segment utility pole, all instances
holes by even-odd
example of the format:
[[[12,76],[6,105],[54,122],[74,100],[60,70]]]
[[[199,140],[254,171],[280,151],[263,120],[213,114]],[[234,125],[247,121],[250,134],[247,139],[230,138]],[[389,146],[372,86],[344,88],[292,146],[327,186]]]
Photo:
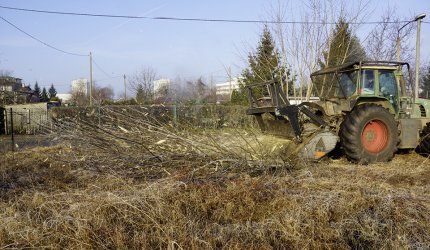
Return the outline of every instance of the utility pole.
[[[229,86],[230,100],[229,100],[231,103],[232,99],[233,90],[232,87],[232,75],[231,68],[229,65],[228,70],[229,82]]]
[[[417,21],[416,17],[415,19],[408,22],[401,27],[397,30],[396,49],[396,57],[398,62],[400,62],[400,48],[401,50],[400,41],[400,31],[409,24],[415,21]]]
[[[14,117],[13,113],[13,109],[11,107],[10,109],[10,122],[11,130],[11,134],[12,152],[14,152],[15,147],[14,132],[14,128],[13,119],[14,121],[13,115]]]
[[[93,82],[92,77],[92,52],[90,52],[90,83],[89,94],[90,106],[92,106],[92,86]]]
[[[231,67],[228,68],[229,82],[229,92],[232,93],[232,78]]]
[[[400,31],[406,26],[412,22],[417,22],[416,46],[416,63],[415,68],[416,66],[415,73],[415,88],[414,99],[417,99],[419,94],[419,72],[420,52],[420,38],[421,20],[426,17],[426,14],[421,14],[417,16],[416,15],[415,19],[408,22],[400,28],[399,28],[397,33],[396,48],[396,53],[397,61],[400,62]]]
[[[123,77],[124,81],[124,99],[127,100],[127,96],[126,85],[126,76],[124,73]]]
[[[400,30],[399,29],[396,41],[396,54],[397,62],[400,62],[400,32],[399,34]]]
[[[415,98],[417,99],[419,95],[419,72],[420,54],[420,38],[421,20],[427,15],[423,14],[420,14],[422,15],[417,16],[415,20],[417,21],[417,31],[416,50],[416,67],[415,74],[416,72],[415,79]]]

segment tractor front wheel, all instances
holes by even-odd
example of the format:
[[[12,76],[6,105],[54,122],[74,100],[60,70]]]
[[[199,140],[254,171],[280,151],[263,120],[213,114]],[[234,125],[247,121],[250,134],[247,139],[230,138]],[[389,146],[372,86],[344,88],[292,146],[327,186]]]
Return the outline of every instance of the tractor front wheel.
[[[391,160],[397,150],[398,138],[398,131],[396,122],[394,119],[393,115],[381,106],[374,104],[364,104],[358,106],[348,115],[343,123],[341,130],[341,144],[349,160],[363,164],[366,164],[376,162],[383,162]]]

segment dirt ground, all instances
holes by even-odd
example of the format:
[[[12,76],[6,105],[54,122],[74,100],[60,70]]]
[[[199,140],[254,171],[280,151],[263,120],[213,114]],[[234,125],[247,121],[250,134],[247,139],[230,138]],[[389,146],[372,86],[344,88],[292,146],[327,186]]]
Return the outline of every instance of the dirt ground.
[[[45,135],[14,135],[13,142],[11,135],[1,135],[0,138],[0,152],[5,153],[13,150],[18,151],[26,148],[43,147],[44,147],[55,144],[52,142],[51,138]]]

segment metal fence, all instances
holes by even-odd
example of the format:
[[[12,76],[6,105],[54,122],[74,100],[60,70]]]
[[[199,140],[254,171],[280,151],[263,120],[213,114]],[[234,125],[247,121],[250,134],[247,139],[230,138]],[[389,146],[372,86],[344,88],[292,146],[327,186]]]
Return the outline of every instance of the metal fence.
[[[13,108],[3,109],[3,116],[2,120],[3,126],[2,127],[3,134],[8,135],[13,133],[16,134],[25,134],[29,135],[32,134],[36,134],[45,128],[48,123],[48,110],[28,109],[20,109],[14,110]]]
[[[11,105],[0,108],[0,152],[4,153],[8,151],[13,151],[32,146],[38,146],[45,145],[49,142],[47,138],[44,134],[49,131],[51,124],[46,103],[39,103],[35,104]]]

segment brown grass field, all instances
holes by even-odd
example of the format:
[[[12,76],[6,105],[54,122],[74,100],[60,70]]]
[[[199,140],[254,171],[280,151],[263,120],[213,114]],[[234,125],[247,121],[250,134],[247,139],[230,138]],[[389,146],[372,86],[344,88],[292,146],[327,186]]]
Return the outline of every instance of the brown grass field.
[[[391,162],[362,166],[349,163],[344,157],[325,159],[317,163],[308,162],[290,157],[285,149],[286,142],[270,137],[265,137],[252,130],[182,130],[160,125],[149,119],[137,120],[124,114],[115,113],[105,119],[101,128],[86,120],[62,120],[56,131],[52,131],[52,140],[60,142],[56,146],[33,148],[3,155],[0,164],[0,249],[44,248],[49,249],[247,249],[430,249],[430,160],[413,152],[398,154]]]

